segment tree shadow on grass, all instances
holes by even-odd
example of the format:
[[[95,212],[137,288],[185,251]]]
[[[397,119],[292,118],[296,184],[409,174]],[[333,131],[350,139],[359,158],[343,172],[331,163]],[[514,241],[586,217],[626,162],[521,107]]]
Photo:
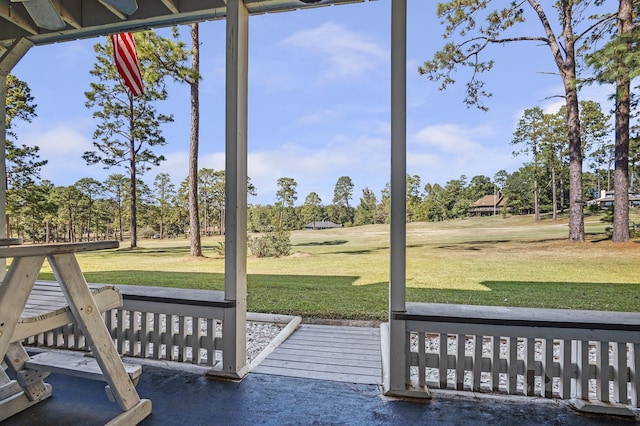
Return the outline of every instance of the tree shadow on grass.
[[[388,283],[378,283],[364,286],[354,285],[359,276],[315,275],[247,274],[248,296],[248,310],[252,312],[285,314],[316,318],[373,320],[386,320],[388,301]],[[85,277],[89,283],[115,284],[217,290],[224,290],[224,274],[220,273],[146,271],[128,270],[112,271],[86,272]],[[55,280],[53,273],[41,273],[38,279]]]
[[[286,314],[315,318],[329,318],[387,321],[389,282],[381,282],[365,285],[354,285],[359,276],[318,275],[250,274],[247,278],[248,284],[248,310],[254,312]],[[539,308],[579,309],[636,312],[640,311],[640,283],[630,284],[579,282],[565,282],[497,281],[490,280],[481,282],[483,290],[438,289],[407,287],[407,301],[415,302],[484,305],[493,306],[519,306]],[[125,270],[116,271],[86,272],[87,282],[218,290],[224,290],[224,273],[144,271]],[[53,273],[41,273],[39,279],[54,280]]]
[[[191,257],[189,244],[185,242],[185,245],[170,247],[155,247],[151,248],[139,247],[134,248],[126,247],[122,247],[106,252],[111,256],[130,256],[133,252],[137,255],[152,255],[176,257],[189,257],[192,259],[197,259],[200,257]],[[202,244],[203,255],[201,258],[217,257],[220,245],[217,243]]]
[[[329,246],[342,245],[347,243],[349,241],[343,240],[326,240],[328,241],[324,241],[310,242],[304,243],[294,244],[294,246]]]
[[[527,239],[521,240],[517,239],[513,240],[509,239],[491,240],[483,240],[463,241],[435,246],[436,249],[455,250],[480,250],[484,248],[497,248],[502,245],[508,244],[514,247],[525,247],[529,245],[538,245],[538,244],[567,242],[567,238],[561,237],[556,238]]]
[[[516,306],[540,308],[622,311],[633,312],[640,311],[640,284],[597,283],[587,282],[542,282],[520,281],[484,281],[480,283],[485,287],[487,291],[477,290],[415,288],[407,288],[407,300],[414,302],[484,305],[495,306]]]
[[[340,254],[353,255],[368,254],[387,250],[390,248],[387,246],[379,246],[381,247],[376,247],[368,249],[355,249],[351,250],[335,251],[326,254]]]

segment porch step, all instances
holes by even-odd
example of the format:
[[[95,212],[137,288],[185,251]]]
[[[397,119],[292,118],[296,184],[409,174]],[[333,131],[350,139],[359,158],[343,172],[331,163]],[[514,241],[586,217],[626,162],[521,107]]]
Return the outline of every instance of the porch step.
[[[106,381],[98,364],[95,358],[87,356],[83,354],[55,352],[43,352],[32,356],[25,364],[25,368],[33,370],[44,371],[83,378],[101,381]],[[139,365],[124,363],[125,370],[135,385],[142,371],[142,367]]]

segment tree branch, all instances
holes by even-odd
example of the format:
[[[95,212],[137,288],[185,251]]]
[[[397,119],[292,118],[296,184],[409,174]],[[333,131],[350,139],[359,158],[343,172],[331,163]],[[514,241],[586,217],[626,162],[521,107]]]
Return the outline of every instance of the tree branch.
[[[617,18],[617,14],[615,13],[611,13],[609,14],[605,14],[601,19],[596,21],[593,25],[589,26],[586,30],[581,33],[574,38],[577,42],[579,40],[587,34],[589,33],[597,27],[606,22],[611,20],[615,20]]]
[[[547,35],[548,39],[548,44],[552,52],[554,58],[559,69],[562,69],[562,66],[565,62],[561,52],[560,45],[557,40],[549,22],[543,9],[537,1],[533,0],[528,0],[531,6],[537,14],[539,18]]]
[[[489,39],[488,42],[493,43],[502,43],[522,41],[540,41],[546,44],[549,44],[549,38],[545,37],[533,36],[525,36],[521,37],[516,37],[501,39]]]

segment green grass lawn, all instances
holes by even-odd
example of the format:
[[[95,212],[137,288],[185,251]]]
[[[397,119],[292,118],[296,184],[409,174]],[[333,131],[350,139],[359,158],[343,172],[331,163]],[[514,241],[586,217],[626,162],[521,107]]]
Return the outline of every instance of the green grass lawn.
[[[567,220],[536,222],[527,216],[506,218],[497,217],[476,218],[439,223],[412,223],[407,225],[407,297],[408,301],[621,311],[640,311],[640,242],[614,244],[606,239],[605,226],[597,217],[586,217],[587,243],[567,243]],[[318,231],[296,231],[291,234],[292,255],[282,258],[248,258],[248,307],[250,311],[301,315],[305,317],[378,320],[387,319],[389,264],[389,227],[384,225],[369,226]],[[223,290],[224,259],[216,255],[214,249],[221,237],[203,239],[204,259],[189,258],[189,242],[185,239],[141,240],[137,250],[128,249],[126,241],[116,250],[78,254],[78,258],[89,282]],[[54,279],[46,266],[39,278]]]

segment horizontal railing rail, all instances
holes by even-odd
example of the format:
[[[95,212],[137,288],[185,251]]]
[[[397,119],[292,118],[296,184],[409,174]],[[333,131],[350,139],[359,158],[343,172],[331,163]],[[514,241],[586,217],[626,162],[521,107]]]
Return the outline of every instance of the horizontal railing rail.
[[[615,403],[637,408],[640,387],[640,313],[586,311],[411,303],[407,303],[407,311],[393,314],[394,321],[405,321],[407,336],[407,384],[442,389],[495,392],[511,394]]]

